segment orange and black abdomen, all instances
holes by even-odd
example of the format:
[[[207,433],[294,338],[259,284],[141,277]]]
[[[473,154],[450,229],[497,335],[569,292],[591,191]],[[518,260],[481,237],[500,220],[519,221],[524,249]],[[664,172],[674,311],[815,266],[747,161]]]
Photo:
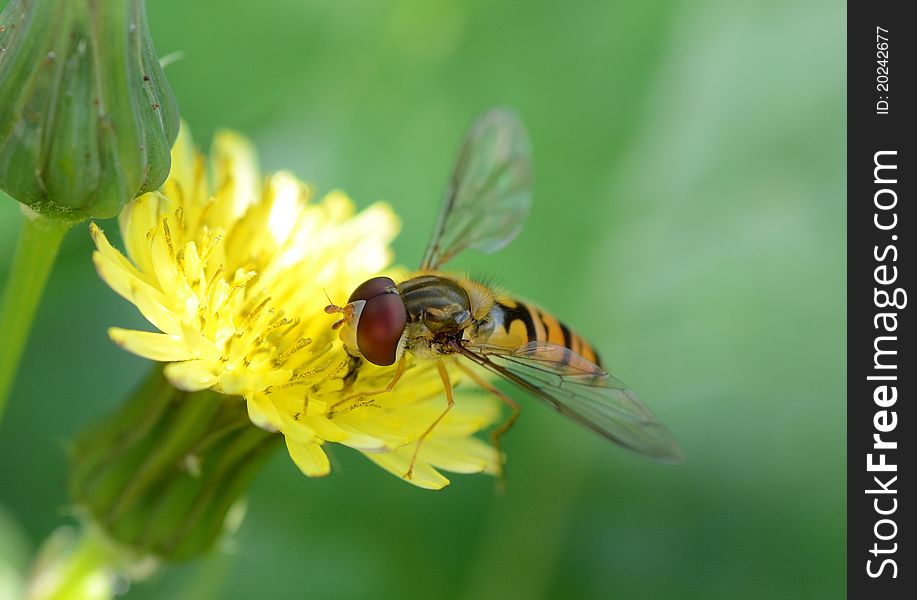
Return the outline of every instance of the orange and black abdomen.
[[[597,365],[602,366],[601,359],[593,346],[553,316],[530,304],[519,301],[497,302],[503,313],[503,322],[497,324],[506,333],[524,340],[522,345],[535,341],[547,342],[565,347],[582,356]]]

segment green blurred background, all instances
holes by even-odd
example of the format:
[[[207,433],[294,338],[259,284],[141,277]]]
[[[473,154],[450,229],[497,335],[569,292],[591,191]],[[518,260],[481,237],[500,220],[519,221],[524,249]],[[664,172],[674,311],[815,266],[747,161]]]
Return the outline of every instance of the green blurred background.
[[[421,256],[461,134],[476,114],[492,104],[510,104],[521,113],[535,142],[535,209],[521,238],[495,257],[466,256],[458,264],[542,303],[596,342],[613,371],[638,391],[682,441],[688,460],[679,466],[655,465],[605,444],[530,400],[508,440],[509,492],[496,497],[492,478],[456,476],[448,489],[434,494],[404,484],[345,448],[334,452],[335,473],[319,481],[303,478],[285,454],[278,453],[255,483],[246,519],[227,554],[172,569],[130,590],[129,598],[840,598],[844,593],[846,536],[845,519],[845,4],[838,2],[665,1],[661,2],[409,2],[264,0],[210,3],[158,0],[147,5],[159,54],[184,53],[166,71],[197,141],[206,147],[217,128],[234,128],[256,140],[266,169],[289,168],[324,190],[340,186],[364,206],[379,198],[391,201],[405,224],[395,246],[400,262],[414,266]],[[87,228],[80,225],[67,238],[43,302],[0,436],[0,507],[4,544],[33,548],[68,517],[64,444],[78,431],[116,406],[149,366],[118,349],[105,336],[108,325],[144,326],[134,309],[104,286],[93,272]],[[18,226],[17,206],[4,198],[0,203],[0,277],[4,278]]]

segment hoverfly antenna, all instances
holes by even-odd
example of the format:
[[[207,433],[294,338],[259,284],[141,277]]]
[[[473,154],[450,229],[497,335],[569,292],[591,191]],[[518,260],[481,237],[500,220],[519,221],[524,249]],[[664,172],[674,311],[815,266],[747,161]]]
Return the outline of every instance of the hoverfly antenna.
[[[333,314],[337,313],[344,312],[343,308],[337,305],[331,300],[330,296],[325,288],[322,288],[325,295],[329,303],[324,310],[327,314]]]
[[[346,307],[340,307],[332,303],[325,307],[324,311],[328,314],[344,313],[345,317],[338,320],[332,325],[332,329],[336,330],[343,326],[346,321]]]
[[[323,310],[328,314],[335,314],[340,313],[344,316],[332,325],[332,329],[336,330],[341,328],[345,324],[347,320],[353,313],[353,307],[349,304],[342,306],[335,304],[331,299],[327,292],[323,287],[323,291],[329,303]]]

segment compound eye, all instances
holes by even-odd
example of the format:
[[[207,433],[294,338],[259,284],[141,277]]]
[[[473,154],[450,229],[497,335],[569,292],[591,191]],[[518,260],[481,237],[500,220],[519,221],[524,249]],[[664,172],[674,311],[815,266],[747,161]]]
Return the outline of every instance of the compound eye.
[[[357,345],[360,352],[369,362],[381,366],[391,365],[395,362],[399,341],[404,331],[406,324],[406,310],[400,294],[390,292],[376,295],[368,299],[360,315],[357,327]]]
[[[360,300],[368,300],[380,294],[385,293],[391,289],[396,287],[394,281],[387,277],[376,277],[366,281],[357,287],[348,299],[348,303]]]

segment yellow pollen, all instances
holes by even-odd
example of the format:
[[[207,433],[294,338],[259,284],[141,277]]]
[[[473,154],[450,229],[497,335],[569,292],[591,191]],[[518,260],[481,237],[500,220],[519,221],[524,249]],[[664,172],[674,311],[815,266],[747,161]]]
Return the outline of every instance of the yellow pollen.
[[[201,305],[199,310],[203,311],[211,306],[213,302],[213,295],[218,282],[220,281],[224,269],[222,265],[220,265],[208,280],[205,290],[204,296],[205,300]]]
[[[184,215],[184,210],[182,206],[178,206],[174,212],[175,217],[179,230],[184,231],[185,229],[183,217]]]
[[[274,359],[274,364],[278,366],[282,365],[289,357],[310,345],[312,340],[309,338],[299,338],[293,345],[276,357]]]
[[[222,239],[223,235],[217,235],[208,240],[201,255],[201,263],[205,266],[209,264],[210,259],[216,250]]]
[[[272,297],[267,297],[265,298],[249,312],[236,332],[236,337],[241,338],[246,332],[250,330],[253,324],[258,318],[260,314],[270,301]]]
[[[168,219],[163,217],[162,222],[162,229],[164,233],[165,239],[169,252],[169,254],[173,261],[176,261],[176,256],[174,248],[170,229],[168,223]]]

